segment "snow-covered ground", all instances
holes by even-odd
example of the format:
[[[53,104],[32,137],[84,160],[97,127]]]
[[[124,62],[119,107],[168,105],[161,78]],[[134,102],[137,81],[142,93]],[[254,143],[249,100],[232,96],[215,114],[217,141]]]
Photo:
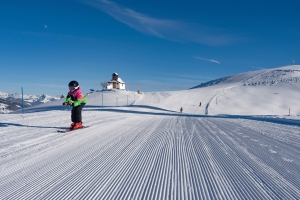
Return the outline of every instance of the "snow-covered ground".
[[[135,94],[131,92],[99,92],[88,95],[88,102],[83,111],[83,121],[89,128],[69,133],[57,133],[56,130],[66,128],[70,123],[70,108],[61,106],[62,100],[55,101],[25,109],[25,114],[18,112],[0,115],[0,199],[300,199],[300,108],[297,99],[299,84],[299,66],[284,67],[286,75],[278,78],[283,68],[242,74],[216,81],[207,86],[184,91]],[[280,81],[262,83],[271,77]],[[292,82],[285,81],[294,74]],[[289,117],[286,109],[291,109]],[[183,113],[178,112],[182,105]]]

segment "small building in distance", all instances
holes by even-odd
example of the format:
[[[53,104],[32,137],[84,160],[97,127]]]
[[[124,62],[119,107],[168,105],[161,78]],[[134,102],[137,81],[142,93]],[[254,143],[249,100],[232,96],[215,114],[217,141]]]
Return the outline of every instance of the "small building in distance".
[[[125,81],[124,83],[120,77],[119,79],[119,75],[117,73],[113,73],[112,76],[112,77],[111,81],[109,81],[106,87],[107,90],[115,89],[126,90],[125,85]]]

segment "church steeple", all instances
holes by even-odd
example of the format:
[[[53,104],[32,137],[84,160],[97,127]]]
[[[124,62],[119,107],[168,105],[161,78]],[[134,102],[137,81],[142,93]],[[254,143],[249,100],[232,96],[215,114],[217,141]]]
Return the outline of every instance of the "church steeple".
[[[112,80],[118,81],[118,75],[115,71],[112,75]]]

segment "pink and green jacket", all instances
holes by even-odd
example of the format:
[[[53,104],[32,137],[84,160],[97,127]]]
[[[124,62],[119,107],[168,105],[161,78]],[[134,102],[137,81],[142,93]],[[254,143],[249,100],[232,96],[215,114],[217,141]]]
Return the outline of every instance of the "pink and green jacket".
[[[87,100],[82,93],[80,86],[79,88],[73,91],[74,92],[69,91],[65,102],[67,103],[71,101],[73,101],[73,106],[75,107],[80,105],[84,103],[85,104],[86,104]]]

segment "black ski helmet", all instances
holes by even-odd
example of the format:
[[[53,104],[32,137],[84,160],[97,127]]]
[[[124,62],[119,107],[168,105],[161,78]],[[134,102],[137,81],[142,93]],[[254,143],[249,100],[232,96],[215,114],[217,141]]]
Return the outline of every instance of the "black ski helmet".
[[[76,81],[74,80],[70,82],[68,86],[71,87],[78,87],[79,85],[80,84]]]

